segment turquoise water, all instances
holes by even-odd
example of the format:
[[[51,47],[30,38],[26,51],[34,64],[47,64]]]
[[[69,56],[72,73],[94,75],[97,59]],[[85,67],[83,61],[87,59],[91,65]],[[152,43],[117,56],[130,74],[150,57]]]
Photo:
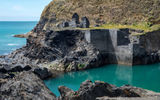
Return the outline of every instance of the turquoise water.
[[[121,86],[125,84],[127,84],[135,86],[140,87],[158,92],[160,92],[160,64],[153,64],[151,65],[143,65],[131,67],[130,66],[114,65],[109,65],[99,68],[92,69],[84,71],[76,72],[70,72],[60,76],[55,79],[47,80],[44,81],[45,83],[52,92],[59,96],[58,87],[58,86],[63,85],[68,87],[74,90],[77,90],[79,87],[81,82],[82,82],[88,79],[93,81],[95,80],[99,80],[104,81],[117,86]]]
[[[16,21],[18,22],[14,21],[13,22],[7,21],[9,22],[5,21],[0,21],[0,55],[2,55],[7,54],[16,49],[21,47],[26,44],[26,39],[18,38],[13,37],[13,35],[19,34],[23,34],[30,31],[32,29],[33,29],[37,22],[28,22],[30,21],[26,22],[25,21],[21,22],[23,21],[20,22]]]
[[[128,66],[112,65],[109,65],[99,68],[92,69],[84,71],[77,72],[73,72],[67,73],[56,78],[57,79],[46,80],[45,83],[53,93],[55,93],[58,97],[59,93],[58,90],[58,86],[63,85],[73,89],[73,90],[77,90],[79,87],[81,82],[82,82],[88,79],[93,81],[95,80],[99,80],[103,81],[119,86],[126,84],[128,84],[143,88],[148,89],[155,91],[160,92],[160,77],[159,79],[160,73],[160,64],[153,64],[151,65],[136,66],[132,67]],[[25,45],[26,41],[25,39],[12,37],[13,35],[18,34],[22,34],[30,31],[35,26],[37,22],[0,22],[0,55],[9,53],[12,51]]]

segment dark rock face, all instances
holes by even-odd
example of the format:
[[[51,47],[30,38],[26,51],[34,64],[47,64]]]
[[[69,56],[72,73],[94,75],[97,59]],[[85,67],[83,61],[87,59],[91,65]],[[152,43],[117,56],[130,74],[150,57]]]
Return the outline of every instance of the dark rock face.
[[[92,67],[96,67],[101,64],[102,66],[103,62],[99,60],[102,59],[101,55],[98,50],[93,47],[93,45],[87,43],[85,39],[84,32],[79,30],[65,30],[63,31],[48,31],[43,34],[44,36],[38,38],[38,39],[31,37],[28,38],[28,46],[25,48],[28,50],[25,50],[24,55],[30,59],[31,59],[36,62],[37,62],[38,59],[38,63],[49,62],[49,63],[57,60],[58,64],[48,64],[48,67],[53,69],[56,70],[65,71],[69,71],[85,69]]]
[[[0,73],[0,79],[4,79],[13,78],[15,75],[11,73],[6,74],[2,73]]]
[[[63,27],[69,27],[69,22],[65,21],[63,24]]]
[[[110,97],[111,98],[105,100],[109,100],[114,97],[130,97],[134,97],[135,100],[137,97],[151,97],[153,96],[151,95],[155,95],[153,97],[156,97],[156,96],[160,97],[160,95],[159,93],[155,93],[151,91],[146,90],[139,88],[134,87],[126,85],[127,86],[117,87],[115,86],[104,82],[98,81],[97,81],[94,83],[90,82],[92,81],[86,80],[88,81],[83,82],[80,87],[78,91],[74,91],[64,86],[60,86],[59,89],[61,96],[58,98],[61,100],[97,100],[95,99],[102,100],[104,99],[102,97]],[[97,99],[99,98],[101,97],[101,98],[102,99]],[[126,99],[124,98],[121,100]],[[117,100],[118,99],[113,99],[115,100]]]
[[[34,71],[35,74],[39,76],[42,80],[49,78],[53,75],[52,74],[50,71],[49,72],[47,68],[35,68]]]
[[[81,28],[89,28],[90,24],[90,23],[87,17],[82,17],[80,25]]]
[[[15,75],[16,74],[19,72],[26,71],[28,71],[32,69],[29,65],[23,66],[19,65],[15,65],[9,66],[11,65],[3,64],[5,65],[1,65],[0,68],[0,78],[4,79],[13,78]]]
[[[13,79],[7,80],[1,84],[0,88],[0,99],[3,100],[56,100],[56,99],[55,95],[48,90],[41,79],[39,79],[36,75],[31,72],[24,72],[19,74]],[[1,80],[0,82],[1,83]]]
[[[70,21],[64,21],[56,26],[61,29],[68,27],[73,28],[89,28],[90,24],[89,19],[86,17],[82,17],[81,19],[81,23],[79,20],[79,15],[76,13],[74,13],[72,17],[72,20]]]
[[[12,72],[16,72],[27,71],[31,69],[31,68],[32,67],[28,66],[23,67],[19,65],[13,66],[3,65],[2,67],[1,65],[0,72],[3,73]]]
[[[75,21],[76,24],[79,24],[79,15],[76,13],[74,13],[72,17],[72,21]]]
[[[69,22],[69,27],[74,28],[78,27],[78,23],[77,25],[76,20],[73,20]]]
[[[150,48],[145,45],[150,44],[145,41],[146,36],[132,36],[129,29],[94,29],[90,30],[68,29],[63,29],[65,30],[52,31],[54,30],[41,31],[38,33],[35,32],[29,35],[27,39],[27,45],[17,50],[6,56],[0,56],[0,73],[13,72],[17,72],[26,71],[37,66],[40,67],[45,67],[53,70],[60,71],[75,71],[102,66],[108,64],[120,64],[129,65],[148,64],[158,62],[160,61],[160,55],[158,45],[156,42],[151,39],[146,40],[156,44]],[[155,35],[151,36],[152,39]]]
[[[57,27],[61,29],[61,28],[65,28],[71,26],[69,24],[71,23],[69,21],[65,21],[63,22],[62,23],[57,25]],[[75,27],[76,27],[76,26],[75,25]]]

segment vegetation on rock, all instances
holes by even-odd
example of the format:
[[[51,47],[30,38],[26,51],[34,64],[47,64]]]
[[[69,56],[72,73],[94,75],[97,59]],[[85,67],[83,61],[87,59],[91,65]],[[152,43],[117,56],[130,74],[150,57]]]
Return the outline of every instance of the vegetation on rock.
[[[81,17],[86,16],[90,21],[92,27],[95,25],[102,25],[106,28],[114,27],[131,28],[135,28],[142,29],[146,31],[150,31],[159,29],[160,19],[160,1],[158,0],[53,0],[44,10],[41,16],[41,20],[45,21],[45,25],[44,29],[51,28],[55,26],[59,23],[65,20],[69,20],[75,12],[79,14],[80,16]]]

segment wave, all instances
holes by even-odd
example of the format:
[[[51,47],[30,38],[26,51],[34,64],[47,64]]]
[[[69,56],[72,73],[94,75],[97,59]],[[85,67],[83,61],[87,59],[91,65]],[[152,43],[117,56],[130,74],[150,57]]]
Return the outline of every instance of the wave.
[[[10,44],[6,44],[9,46],[19,46],[19,44],[9,43]]]

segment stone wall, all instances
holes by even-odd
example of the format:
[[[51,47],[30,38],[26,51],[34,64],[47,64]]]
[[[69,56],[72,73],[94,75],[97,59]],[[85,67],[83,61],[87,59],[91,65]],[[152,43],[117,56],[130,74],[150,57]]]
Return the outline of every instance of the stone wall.
[[[85,37],[87,41],[95,46],[104,56],[107,62],[108,63],[115,64],[134,65],[141,64],[145,64],[154,63],[159,61],[159,54],[157,53],[160,48],[160,39],[156,39],[159,38],[160,38],[160,36],[157,37],[157,32],[146,34],[148,35],[131,35],[130,30],[128,29],[97,29],[93,30],[89,30],[85,31]],[[154,38],[155,36],[155,40]]]

